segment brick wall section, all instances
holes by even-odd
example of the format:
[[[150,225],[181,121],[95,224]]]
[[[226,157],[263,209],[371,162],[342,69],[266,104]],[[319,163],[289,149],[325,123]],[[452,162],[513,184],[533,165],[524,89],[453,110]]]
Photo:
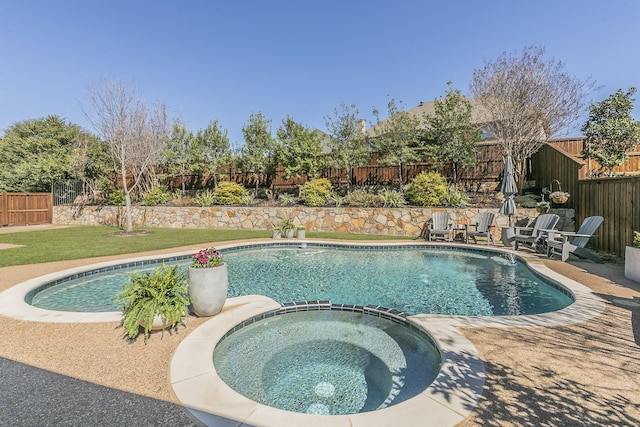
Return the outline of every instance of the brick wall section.
[[[295,225],[304,225],[307,231],[344,232],[360,234],[414,236],[418,236],[424,223],[431,217],[433,212],[444,210],[443,208],[326,208],[300,207],[232,207],[219,206],[209,207],[150,207],[134,206],[133,211],[134,227],[192,228],[212,228],[270,230],[283,218],[291,216]],[[53,224],[64,225],[97,225],[124,226],[124,208],[111,206],[53,206]],[[474,218],[477,213],[488,209],[462,208],[446,209],[450,214],[452,222],[457,224],[474,223]],[[508,217],[496,214],[496,218],[494,231],[496,240],[500,239],[501,227],[508,226]],[[533,218],[537,215],[534,209],[520,209],[514,221],[529,218]],[[573,210],[563,214],[563,229],[573,230]]]

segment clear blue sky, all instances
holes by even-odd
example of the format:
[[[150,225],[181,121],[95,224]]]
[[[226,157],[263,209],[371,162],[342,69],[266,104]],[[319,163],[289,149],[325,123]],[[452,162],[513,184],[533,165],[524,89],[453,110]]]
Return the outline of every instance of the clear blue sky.
[[[273,121],[273,132],[287,115],[306,126],[325,130],[324,118],[343,102],[356,104],[362,118],[373,121],[373,106],[385,114],[388,97],[403,101],[408,108],[445,94],[447,80],[466,94],[473,71],[504,52],[516,52],[529,45],[546,47],[546,57],[564,61],[568,73],[582,80],[590,76],[603,88],[592,94],[590,100],[599,101],[619,89],[640,85],[640,0],[442,0],[438,1],[326,0],[220,1],[208,0],[99,0],[57,1],[3,0],[0,4],[0,135],[13,123],[54,114],[94,132],[84,115],[89,84],[105,77],[117,77],[136,85],[148,103],[162,102],[195,132],[215,119],[228,130],[232,145],[243,144],[241,129],[252,113],[260,112]],[[577,136],[584,117],[567,136]],[[634,118],[640,117],[640,102],[635,102]]]

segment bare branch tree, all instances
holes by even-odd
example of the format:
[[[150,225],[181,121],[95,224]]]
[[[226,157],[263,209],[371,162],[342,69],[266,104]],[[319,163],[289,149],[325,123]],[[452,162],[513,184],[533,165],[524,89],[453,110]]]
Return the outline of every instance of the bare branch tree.
[[[521,56],[504,53],[495,61],[486,63],[484,68],[474,71],[470,89],[471,94],[485,110],[487,125],[501,146],[503,156],[511,156],[515,164],[517,181],[521,190],[524,179],[525,161],[538,150],[551,137],[569,128],[586,108],[585,96],[594,86],[589,80],[583,82],[571,76],[564,71],[565,66],[563,62],[552,59],[544,60],[545,48],[531,46],[524,48]]]
[[[114,172],[122,177],[122,187],[125,197],[126,231],[133,232],[133,226],[131,210],[131,193],[145,184],[145,180],[154,175],[154,169],[158,162],[167,132],[166,108],[162,105],[155,106],[151,111],[144,105],[136,88],[127,86],[120,78],[112,81],[105,79],[89,86],[90,111],[84,112],[100,138],[105,141],[108,153],[112,160]]]

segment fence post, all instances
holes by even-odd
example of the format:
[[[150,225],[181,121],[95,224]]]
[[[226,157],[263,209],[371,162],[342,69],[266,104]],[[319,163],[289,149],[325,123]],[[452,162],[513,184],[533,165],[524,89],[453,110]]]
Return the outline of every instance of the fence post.
[[[4,192],[0,194],[0,227],[6,226],[8,225],[7,204],[7,194],[8,193]]]

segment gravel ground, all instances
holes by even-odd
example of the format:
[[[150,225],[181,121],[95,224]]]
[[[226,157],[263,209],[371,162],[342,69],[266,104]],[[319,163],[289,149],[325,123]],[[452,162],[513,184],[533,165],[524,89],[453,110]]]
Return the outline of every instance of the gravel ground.
[[[621,264],[565,263],[546,260],[549,267],[589,287],[608,302],[606,312],[593,320],[566,327],[517,329],[465,328],[462,332],[474,343],[485,362],[487,377],[483,397],[464,426],[600,426],[605,425],[640,426],[640,285],[624,278]],[[191,317],[186,327],[171,335],[154,334],[145,345],[142,338],[131,344],[125,341],[119,323],[67,324],[24,322],[0,316],[0,397],[0,425],[199,425],[174,400],[169,383],[168,371],[171,358],[178,344],[192,331],[205,320]],[[0,291],[33,277],[59,270],[123,257],[104,258],[0,268]],[[178,250],[199,249],[201,245]],[[154,253],[177,252],[173,249]]]

